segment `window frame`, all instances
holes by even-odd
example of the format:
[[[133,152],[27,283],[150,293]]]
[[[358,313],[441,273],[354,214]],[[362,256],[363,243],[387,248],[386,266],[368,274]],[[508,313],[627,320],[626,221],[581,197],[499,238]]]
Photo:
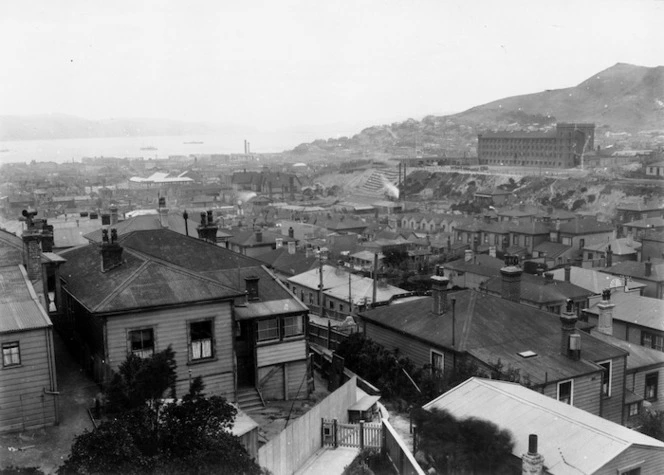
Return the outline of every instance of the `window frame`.
[[[658,371],[646,373],[644,379],[644,399],[648,401],[657,401],[658,397],[659,375]],[[653,395],[649,396],[649,389],[652,389],[652,394]],[[654,380],[654,384],[652,384],[653,378]],[[651,379],[651,384],[648,383]]]
[[[641,345],[650,348],[654,349],[658,351],[664,351],[664,336],[649,332],[645,331],[642,331],[641,336]]]
[[[298,337],[304,335],[304,323],[302,314],[295,316],[285,316],[280,318],[283,331],[281,333],[281,339],[284,339]],[[295,327],[297,332],[291,334],[287,334],[287,328],[292,328],[290,327]],[[288,320],[299,321],[299,324],[293,325],[289,324]]]
[[[607,372],[603,371],[602,374],[602,395],[606,397],[611,397],[611,388],[613,380],[612,373],[612,360],[607,360],[596,363],[602,367],[606,370],[608,370],[608,379],[607,390],[604,389],[605,381],[604,379]],[[608,369],[604,366],[608,363]]]
[[[215,347],[214,318],[206,318],[202,319],[192,320],[187,322],[188,352],[189,362],[199,362],[212,360],[216,357]],[[209,330],[209,338],[210,342],[209,346],[210,356],[204,356],[194,357],[194,342],[203,341],[206,339],[198,339],[194,340],[192,330],[193,325],[203,324],[201,323],[208,323],[210,327]],[[203,346],[201,346],[200,353],[203,354]]]
[[[574,379],[571,379],[567,380],[561,381],[557,383],[557,395],[556,399],[559,401],[569,405],[573,406],[573,399]],[[569,402],[564,402],[566,401],[561,400],[561,386],[569,383],[570,387],[569,396]]]
[[[17,367],[21,366],[21,360],[20,341],[2,342],[2,358],[3,368],[8,368]],[[6,356],[10,356],[13,361],[15,355],[18,359],[18,362],[13,362],[7,363]],[[11,352],[15,347],[16,353]],[[10,350],[10,353],[6,354],[5,351]]]
[[[432,375],[438,375],[442,376],[444,373],[444,367],[445,357],[444,353],[431,349],[430,352],[430,360]],[[440,357],[440,366],[436,365],[435,362],[436,357]]]
[[[139,327],[137,328],[127,329],[127,335],[128,353],[133,354],[143,359],[153,356],[157,351],[156,333],[154,327]],[[142,354],[147,350],[144,347],[139,350],[134,350],[133,347],[132,333],[144,332],[146,331],[151,332],[152,342],[152,351],[150,355],[146,355]],[[143,343],[143,340],[140,341]]]
[[[272,318],[257,320],[256,325],[256,342],[261,343],[275,341],[280,341],[280,320],[277,316]],[[261,339],[261,334],[267,332],[271,335],[273,333],[276,328],[276,336],[269,336]],[[261,324],[266,324],[270,322],[276,324],[265,329],[261,329]]]
[[[640,411],[640,401],[638,401],[627,405],[627,411],[628,417],[635,417],[639,415]],[[633,406],[636,410],[632,415],[632,410]]]

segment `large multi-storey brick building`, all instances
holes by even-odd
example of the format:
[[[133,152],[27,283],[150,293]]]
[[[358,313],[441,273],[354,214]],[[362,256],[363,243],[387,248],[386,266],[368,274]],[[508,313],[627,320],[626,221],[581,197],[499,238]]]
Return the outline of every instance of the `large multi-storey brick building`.
[[[557,123],[555,130],[534,132],[528,131],[508,131],[488,132],[478,135],[478,157],[480,165],[495,165],[555,168],[570,168],[581,164],[583,154],[594,150],[595,125],[588,123]]]

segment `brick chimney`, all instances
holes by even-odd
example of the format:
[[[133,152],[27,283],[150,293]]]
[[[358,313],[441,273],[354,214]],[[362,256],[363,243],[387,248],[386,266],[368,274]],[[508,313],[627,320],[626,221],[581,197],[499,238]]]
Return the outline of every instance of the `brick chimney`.
[[[564,269],[564,279],[566,282],[570,282],[571,276],[571,266],[568,261],[568,263],[565,264]]]
[[[501,295],[503,299],[509,300],[515,302],[520,302],[521,276],[523,271],[518,265],[518,256],[505,256],[505,267],[501,268],[500,271],[502,275],[502,282]]]
[[[447,296],[448,291],[449,279],[444,276],[444,272],[442,266],[436,266],[436,275],[431,277],[431,285],[433,301],[432,302],[432,311],[434,315],[442,315],[449,309],[449,304]]]
[[[293,239],[294,237],[294,230],[292,226],[288,228],[288,237]]]
[[[575,360],[580,359],[580,336],[576,330],[576,323],[578,318],[573,309],[573,303],[571,299],[567,299],[566,309],[560,316],[561,326],[562,324],[560,350],[563,355]]]
[[[115,228],[112,228],[110,234],[110,241],[109,238],[109,234],[108,229],[102,229],[102,241],[100,253],[101,253],[101,272],[107,272],[116,267],[120,266],[122,263],[122,255],[123,249],[117,242],[117,232]]]
[[[197,228],[198,238],[212,243],[217,243],[217,235],[218,227],[214,221],[214,220],[211,210],[206,213],[201,211],[201,220],[200,224]]]
[[[528,452],[522,456],[522,475],[542,475],[544,467],[544,457],[538,453],[538,437],[534,434],[530,434],[529,437]]]
[[[277,249],[282,248],[283,246],[283,238],[275,238],[275,244]]]
[[[545,284],[553,284],[554,282],[554,274],[551,272],[547,272],[545,273],[544,274]]]
[[[473,256],[474,254],[473,250],[465,250],[464,253],[464,261],[466,262],[470,262],[473,260]]]
[[[645,276],[647,277],[651,276],[652,272],[652,264],[649,256],[648,261],[645,262]]]
[[[613,309],[616,305],[610,302],[611,290],[606,288],[602,293],[602,301],[598,304],[599,314],[598,324],[597,328],[599,332],[609,335],[613,335],[612,318]]]
[[[290,241],[287,243],[288,249],[288,253],[292,255],[294,255],[296,252],[296,244],[294,241]]]
[[[23,233],[22,238],[24,245],[24,264],[27,271],[28,277],[31,281],[35,281],[41,279],[41,249],[40,244],[41,238],[40,234],[33,232],[26,232]]]
[[[118,208],[114,206],[109,209],[110,213],[110,225],[113,226],[117,225],[118,221]]]
[[[606,254],[606,265],[607,267],[611,267],[613,263],[612,259],[613,255],[613,252],[611,248],[611,247],[610,243],[607,247]]]

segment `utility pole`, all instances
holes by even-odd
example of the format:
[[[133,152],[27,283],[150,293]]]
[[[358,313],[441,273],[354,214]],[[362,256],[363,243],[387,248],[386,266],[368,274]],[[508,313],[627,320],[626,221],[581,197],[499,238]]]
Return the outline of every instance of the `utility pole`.
[[[351,278],[352,274],[349,269],[348,278],[348,285],[349,295],[348,299],[350,312],[349,313],[351,316],[353,312],[353,307],[351,283]]]

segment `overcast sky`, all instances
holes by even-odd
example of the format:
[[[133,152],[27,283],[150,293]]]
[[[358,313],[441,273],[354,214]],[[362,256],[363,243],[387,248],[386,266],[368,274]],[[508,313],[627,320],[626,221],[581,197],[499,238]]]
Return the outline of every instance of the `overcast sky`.
[[[320,1],[118,0],[0,1],[0,114],[65,113],[89,118],[152,117],[251,125],[270,130],[303,125],[381,123],[459,111],[502,97],[576,85],[593,74],[620,62],[649,66],[664,65],[664,0],[481,1],[421,0]]]

